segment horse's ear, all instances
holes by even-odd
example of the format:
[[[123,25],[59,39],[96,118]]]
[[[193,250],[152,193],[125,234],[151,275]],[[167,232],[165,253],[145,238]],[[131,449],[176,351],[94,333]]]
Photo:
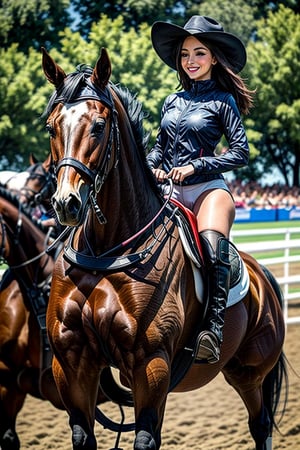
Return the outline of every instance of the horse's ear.
[[[105,88],[108,83],[109,80],[111,75],[111,63],[107,52],[105,48],[103,48],[102,47],[100,56],[96,63],[91,77],[91,81],[96,85],[98,85],[101,89]]]
[[[52,156],[50,152],[47,157],[43,163],[44,168],[47,170],[49,170],[52,164]]]
[[[60,66],[55,63],[55,62],[48,53],[45,48],[42,47],[42,65],[44,73],[49,82],[53,84],[57,87],[61,84],[66,76],[65,72],[61,68]]]
[[[32,165],[36,164],[38,161],[36,157],[35,157],[33,153],[30,153],[29,160],[29,164]]]

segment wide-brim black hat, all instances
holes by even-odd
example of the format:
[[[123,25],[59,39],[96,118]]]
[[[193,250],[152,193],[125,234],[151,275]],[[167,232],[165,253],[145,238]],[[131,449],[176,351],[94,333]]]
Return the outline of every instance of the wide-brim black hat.
[[[246,64],[247,57],[245,47],[241,40],[236,36],[230,33],[225,32],[222,26],[212,18],[203,16],[192,16],[189,20],[183,27],[166,22],[158,21],[153,24],[151,32],[151,36],[154,49],[162,60],[173,69],[177,70],[176,63],[176,53],[179,43],[189,36],[193,36],[200,40],[202,39],[217,45],[225,56],[232,70],[236,73],[240,72]]]

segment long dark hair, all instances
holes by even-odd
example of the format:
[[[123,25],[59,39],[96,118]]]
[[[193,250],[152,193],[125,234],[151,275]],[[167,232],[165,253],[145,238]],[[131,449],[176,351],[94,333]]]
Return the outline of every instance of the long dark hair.
[[[210,50],[217,60],[217,64],[214,65],[212,69],[212,77],[221,89],[232,94],[236,102],[239,109],[242,114],[248,114],[253,104],[253,98],[255,91],[249,90],[241,76],[235,73],[226,57],[219,47],[206,40],[201,40],[202,43]],[[190,90],[192,86],[193,81],[191,80],[183,69],[181,63],[181,51],[183,43],[182,41],[177,47],[176,56],[177,74],[179,82],[179,86],[186,90]]]

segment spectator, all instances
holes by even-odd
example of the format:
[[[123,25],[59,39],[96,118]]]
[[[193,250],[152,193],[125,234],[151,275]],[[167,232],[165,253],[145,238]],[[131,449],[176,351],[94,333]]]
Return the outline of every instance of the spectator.
[[[236,208],[289,208],[297,206],[300,207],[300,188],[295,186],[291,187],[278,184],[275,184],[271,186],[266,186],[262,187],[258,182],[252,181],[247,183],[243,183],[239,180],[234,180],[229,184],[235,203]]]

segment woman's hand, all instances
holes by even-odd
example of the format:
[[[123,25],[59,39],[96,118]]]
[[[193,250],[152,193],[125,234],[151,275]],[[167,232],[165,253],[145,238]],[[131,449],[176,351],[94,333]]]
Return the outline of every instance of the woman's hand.
[[[193,175],[195,171],[193,166],[192,164],[188,164],[188,165],[180,167],[176,167],[172,168],[170,172],[167,175],[167,177],[172,179],[174,183],[180,183],[188,176]]]
[[[167,178],[167,175],[165,171],[161,169],[152,169],[152,171],[158,182],[161,183],[165,182]]]

